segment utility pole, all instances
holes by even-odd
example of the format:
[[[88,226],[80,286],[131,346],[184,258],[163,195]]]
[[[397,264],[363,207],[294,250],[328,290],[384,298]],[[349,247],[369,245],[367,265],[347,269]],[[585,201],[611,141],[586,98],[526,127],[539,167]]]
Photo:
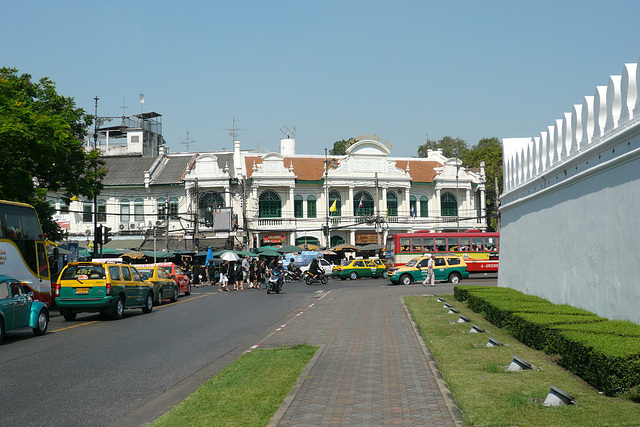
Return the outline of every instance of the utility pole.
[[[93,220],[94,224],[94,236],[93,257],[97,259],[98,253],[98,245],[102,242],[98,242],[97,229],[98,231],[97,220],[97,182],[94,181],[93,209],[94,211]],[[94,133],[94,150],[98,151],[97,150],[98,130],[97,132],[98,120],[98,101],[99,99],[97,95],[94,99],[95,101]],[[97,175],[97,165],[95,169]],[[93,178],[96,180],[97,176]]]
[[[328,163],[329,165],[327,148],[325,146],[325,192],[327,203],[327,207],[326,224],[325,229],[326,249],[329,250],[331,244],[330,243],[329,219],[330,213],[329,187],[328,180]]]

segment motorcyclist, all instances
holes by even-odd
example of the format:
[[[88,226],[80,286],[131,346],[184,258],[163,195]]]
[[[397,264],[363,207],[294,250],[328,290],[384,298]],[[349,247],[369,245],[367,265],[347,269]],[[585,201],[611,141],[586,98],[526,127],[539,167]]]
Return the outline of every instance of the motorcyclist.
[[[294,276],[299,278],[300,276],[300,272],[301,272],[300,268],[295,265],[294,258],[291,258],[289,263],[287,267],[287,270],[292,273],[293,273]]]
[[[309,268],[309,272],[313,277],[318,278],[320,274],[324,274],[324,273],[321,268],[320,265],[318,258],[314,258],[311,263]]]

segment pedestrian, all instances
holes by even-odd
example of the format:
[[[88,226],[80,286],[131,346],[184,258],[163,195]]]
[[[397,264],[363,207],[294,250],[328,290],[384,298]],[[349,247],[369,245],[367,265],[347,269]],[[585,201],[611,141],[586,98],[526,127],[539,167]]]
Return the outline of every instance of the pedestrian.
[[[427,266],[428,272],[426,277],[422,284],[423,284],[426,288],[427,282],[430,286],[435,287],[435,279],[434,270],[435,258],[435,254],[431,253],[431,257],[428,261]]]
[[[259,263],[257,270],[257,289],[260,290],[261,288],[260,283],[261,285],[261,283],[266,285],[266,277],[267,269],[265,260],[261,260]]]
[[[242,260],[242,282],[245,283],[249,284],[249,277],[250,269],[249,256],[245,256]]]
[[[224,260],[220,268],[220,280],[218,285],[219,287],[218,291],[221,292],[223,291],[221,290],[228,291],[228,284],[227,286],[228,280],[228,264],[226,260]]]
[[[249,277],[249,283],[248,288],[254,288],[256,283],[257,264],[255,258],[254,258],[250,260]]]
[[[214,286],[215,280],[215,265],[213,261],[214,260],[209,260],[207,266],[206,265],[206,270],[208,278],[208,283],[210,286]]]
[[[234,290],[243,290],[243,272],[242,265],[240,261],[237,261],[235,264],[234,286]]]

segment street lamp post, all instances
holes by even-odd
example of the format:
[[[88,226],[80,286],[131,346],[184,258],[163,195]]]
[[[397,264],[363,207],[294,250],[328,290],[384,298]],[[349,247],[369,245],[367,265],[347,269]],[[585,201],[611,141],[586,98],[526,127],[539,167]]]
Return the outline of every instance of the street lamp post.
[[[98,247],[99,243],[97,237],[97,197],[96,188],[94,188],[93,203],[93,209],[94,213],[93,217],[94,227],[94,236],[93,257],[96,258],[98,254]],[[98,101],[99,99],[97,95],[94,99],[95,101],[95,106],[94,129],[94,150],[98,151],[97,150],[98,130],[97,132],[98,114]],[[97,175],[97,165],[95,171]],[[97,181],[97,176],[95,178]]]

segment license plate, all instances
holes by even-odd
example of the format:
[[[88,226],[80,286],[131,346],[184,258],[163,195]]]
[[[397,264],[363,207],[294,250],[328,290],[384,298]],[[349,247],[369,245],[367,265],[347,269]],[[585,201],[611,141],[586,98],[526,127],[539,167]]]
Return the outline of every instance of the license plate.
[[[76,288],[76,294],[88,294],[89,292],[89,288]]]

